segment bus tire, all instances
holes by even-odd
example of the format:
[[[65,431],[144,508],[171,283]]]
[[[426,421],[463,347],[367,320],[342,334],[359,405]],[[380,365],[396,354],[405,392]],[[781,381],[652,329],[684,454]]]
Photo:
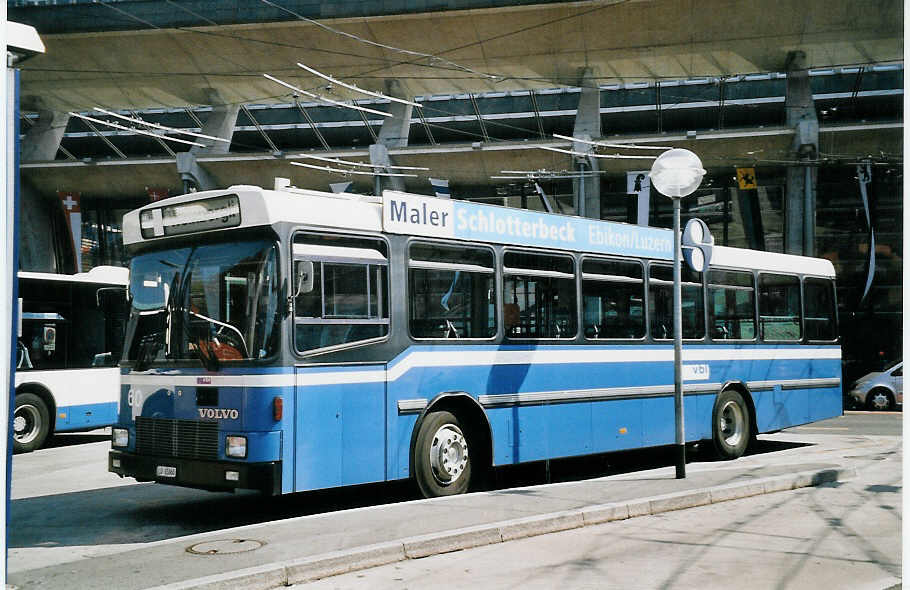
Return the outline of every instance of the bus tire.
[[[15,453],[27,453],[41,447],[48,435],[50,430],[49,412],[46,404],[40,397],[32,393],[20,393],[15,395],[15,405],[13,421],[13,444]]]
[[[752,437],[749,410],[741,394],[735,390],[729,389],[720,393],[716,399],[714,406],[712,424],[713,441],[716,452],[721,459],[730,460],[741,457],[745,452]]]
[[[427,498],[465,493],[470,487],[472,474],[468,440],[465,429],[455,415],[447,411],[435,411],[426,415],[421,424],[415,443],[414,466],[415,478],[422,494]]]

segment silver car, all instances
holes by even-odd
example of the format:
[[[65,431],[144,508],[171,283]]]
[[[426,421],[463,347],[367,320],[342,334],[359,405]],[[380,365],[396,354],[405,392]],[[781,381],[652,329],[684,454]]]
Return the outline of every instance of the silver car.
[[[855,382],[848,395],[858,406],[873,410],[892,410],[898,404],[902,405],[902,361],[899,361],[882,371],[869,373]]]

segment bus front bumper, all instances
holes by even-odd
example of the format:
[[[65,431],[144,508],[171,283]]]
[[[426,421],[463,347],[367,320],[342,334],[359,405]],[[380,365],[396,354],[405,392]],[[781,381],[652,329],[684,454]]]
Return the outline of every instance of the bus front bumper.
[[[165,484],[221,491],[232,491],[238,489],[254,489],[269,495],[277,495],[281,493],[281,462],[246,463],[143,456],[112,449],[109,453],[108,470],[122,477],[132,477],[139,481],[153,481]]]

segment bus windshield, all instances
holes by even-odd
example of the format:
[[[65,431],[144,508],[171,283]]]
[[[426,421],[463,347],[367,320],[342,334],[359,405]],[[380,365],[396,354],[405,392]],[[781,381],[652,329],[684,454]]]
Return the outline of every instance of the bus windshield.
[[[264,240],[250,240],[202,245],[144,253],[133,258],[130,268],[131,313],[127,334],[126,359],[141,367],[157,363],[198,360],[208,369],[215,370],[222,361],[244,361],[267,358],[276,352],[280,316],[277,250],[275,243]]]

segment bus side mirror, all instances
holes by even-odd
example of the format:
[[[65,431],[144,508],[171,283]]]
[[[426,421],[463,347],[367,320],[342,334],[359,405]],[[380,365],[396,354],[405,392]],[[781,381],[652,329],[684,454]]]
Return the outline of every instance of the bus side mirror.
[[[123,306],[128,300],[128,291],[126,287],[101,287],[96,292],[96,301],[97,307],[106,313],[112,310]]]
[[[311,261],[300,261],[296,263],[295,282],[296,286],[295,291],[295,297],[301,294],[313,291],[314,287],[314,263]]]

